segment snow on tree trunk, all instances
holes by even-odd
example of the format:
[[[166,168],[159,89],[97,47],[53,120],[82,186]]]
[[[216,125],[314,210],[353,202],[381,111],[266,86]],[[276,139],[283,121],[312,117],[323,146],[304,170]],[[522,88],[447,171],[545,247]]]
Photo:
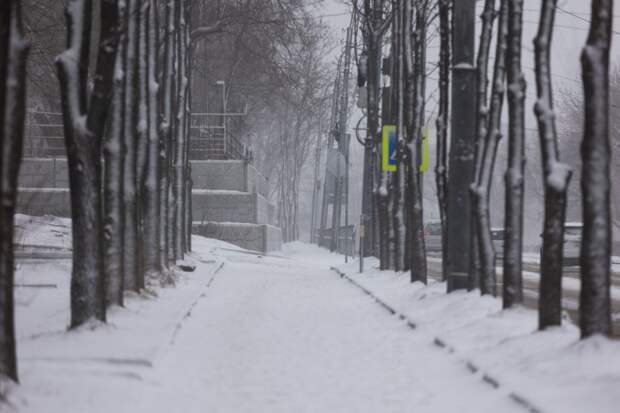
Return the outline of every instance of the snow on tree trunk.
[[[118,0],[101,0],[101,30],[97,63],[92,94],[88,98],[87,83],[92,6],[89,0],[69,0],[66,7],[68,47],[56,60],[60,82],[71,197],[73,248],[73,262],[71,288],[71,327],[76,327],[93,318],[105,321],[105,302],[103,268],[103,245],[101,163],[102,136],[112,92],[116,53],[120,33],[119,29]]]
[[[424,117],[424,94],[426,73],[425,68],[426,5],[416,1],[415,6],[416,20],[413,45],[407,49],[406,58],[410,59],[410,53],[414,54],[413,62],[408,63],[408,81],[413,83],[413,117],[408,126],[408,134],[407,155],[409,162],[407,174],[408,228],[410,232],[409,238],[411,282],[420,281],[426,283],[427,279],[426,250],[425,245],[422,201],[420,164],[421,156],[420,152]],[[413,16],[413,12],[405,14],[407,16]],[[411,35],[405,35],[405,40],[409,39]],[[405,27],[413,27],[408,22]]]
[[[171,0],[170,9],[172,25],[174,30],[170,39],[171,45],[171,50],[170,95],[169,102],[171,103],[170,114],[170,136],[168,156],[168,208],[168,260],[173,263],[176,259],[176,237],[177,233],[176,228],[177,223],[176,202],[176,171],[175,164],[176,160],[177,136],[176,129],[177,131],[176,115],[178,103],[177,89],[178,83],[176,80],[179,72],[177,56],[179,52],[177,39],[179,36],[178,20],[176,3]]]
[[[161,92],[160,96],[161,100],[160,137],[160,157],[161,173],[160,177],[161,205],[160,251],[161,251],[162,266],[167,269],[169,265],[169,252],[170,248],[169,231],[170,222],[169,217],[169,197],[170,159],[172,135],[172,86],[173,56],[173,46],[175,28],[173,19],[174,7],[173,0],[167,0],[165,7],[165,27],[164,50],[163,68],[161,78]]]
[[[581,247],[581,255],[580,259],[582,283],[580,301],[580,323],[582,338],[596,334],[610,335],[611,331],[610,291],[611,241],[610,198],[610,133],[609,110],[610,99],[609,86],[609,56],[613,16],[613,0],[592,0],[590,32],[581,56],[585,103],[585,119],[584,136],[581,147],[582,165],[583,221],[584,226]]]
[[[104,166],[104,250],[103,255],[104,275],[106,282],[106,299],[107,305],[123,305],[124,255],[124,217],[125,212],[123,198],[124,160],[124,148],[125,142],[124,131],[125,113],[123,104],[126,90],[124,67],[124,62],[126,51],[126,36],[122,34],[115,64],[114,90],[112,100],[111,110],[103,148]],[[119,5],[119,15],[123,17],[121,21],[126,22],[128,16],[125,0],[120,0]],[[122,30],[126,30],[126,24],[122,22]]]
[[[507,308],[523,302],[522,264],[524,191],[524,181],[523,174],[525,162],[524,151],[524,128],[525,112],[524,103],[525,99],[526,83],[521,67],[521,49],[523,0],[509,0],[508,5],[508,33],[507,66],[509,129],[508,154],[508,168],[505,178],[506,184],[504,258],[503,283],[503,306]]]
[[[384,182],[384,174],[380,172],[377,148],[381,142],[379,130],[379,101],[381,66],[381,45],[384,33],[389,24],[389,20],[382,20],[383,0],[364,0],[365,20],[365,27],[368,33],[367,38],[368,57],[367,62],[368,79],[367,84],[368,107],[367,124],[368,131],[373,143],[371,170],[375,175],[373,191],[376,215],[374,218],[376,239],[375,247],[381,261],[380,268],[385,270],[388,257],[388,234],[386,230],[388,221],[387,198],[387,192]]]
[[[508,23],[508,0],[501,0],[500,6],[492,86],[489,111],[487,119],[487,125],[484,129],[485,135],[480,154],[480,170],[477,176],[473,193],[475,201],[475,207],[473,211],[475,215],[478,247],[480,259],[480,288],[482,294],[496,295],[496,272],[495,268],[496,254],[492,238],[489,206],[493,174],[498,146],[501,139],[501,118],[505,91],[506,69],[506,58]]]
[[[191,31],[192,1],[186,1],[184,10],[185,14],[185,62],[186,82],[185,127],[184,174],[184,215],[183,213],[184,223],[183,231],[184,237],[184,249],[186,253],[191,252],[192,214],[192,184],[190,154],[191,146],[190,142],[191,134],[191,104],[192,100],[191,87],[191,82],[194,46],[191,42]]]
[[[562,284],[564,227],[568,186],[571,176],[570,167],[559,162],[558,142],[554,111],[550,59],[550,53],[557,0],[542,0],[541,13],[537,37],[534,39],[536,66],[537,101],[534,108],[538,121],[544,176],[545,198],[545,209],[542,252],[540,270],[541,276],[539,302],[539,329],[551,326],[561,325],[562,311]]]
[[[440,41],[439,64],[439,96],[438,113],[436,123],[437,136],[436,153],[436,163],[435,172],[438,202],[441,225],[442,260],[442,278],[444,281],[447,277],[447,271],[446,267],[447,259],[447,227],[446,223],[447,211],[447,186],[448,174],[447,165],[448,153],[447,149],[448,135],[448,122],[450,99],[450,73],[451,39],[451,24],[450,20],[451,0],[439,0],[439,27]]]
[[[488,70],[489,54],[493,29],[493,24],[495,17],[495,0],[485,0],[484,9],[481,15],[482,24],[477,59],[477,89],[476,104],[477,108],[475,154],[475,159],[474,182],[472,185],[472,211],[476,212],[476,206],[477,200],[475,188],[479,179],[480,172],[482,168],[482,160],[487,130],[489,108],[488,107]],[[470,277],[474,288],[480,287],[483,294],[487,293],[491,294],[494,288],[490,291],[486,288],[482,287],[481,283],[489,280],[483,280],[481,276],[480,260],[480,254],[478,240],[477,222],[476,221],[480,219],[478,215],[474,213],[474,225],[472,225],[470,251],[471,260]]]
[[[5,377],[18,381],[15,336],[13,283],[14,285],[14,218],[17,195],[17,182],[22,156],[24,132],[26,85],[26,62],[29,46],[23,35],[21,16],[21,3],[17,0],[10,0],[0,5],[0,229],[0,378]]]
[[[404,109],[404,83],[405,79],[404,70],[403,21],[405,14],[405,7],[404,2],[400,2],[393,12],[392,35],[392,57],[396,59],[393,67],[391,88],[392,102],[390,114],[393,119],[388,122],[392,123],[396,119],[397,133],[396,164],[398,169],[390,174],[388,183],[390,208],[390,239],[391,265],[395,271],[399,272],[403,270],[403,251],[404,243],[400,236],[406,233],[403,211],[404,204],[401,200],[402,196],[401,178],[404,172],[402,160],[402,150],[404,146],[405,136],[403,119]]]
[[[146,88],[147,95],[143,99],[147,104],[148,109],[147,130],[147,139],[146,170],[144,177],[143,229],[144,233],[144,272],[146,276],[157,278],[161,275],[160,236],[160,210],[161,198],[159,189],[160,163],[160,141],[158,123],[159,116],[158,107],[158,100],[159,86],[156,79],[157,67],[156,50],[158,28],[155,23],[156,4],[154,0],[149,0],[147,4],[148,10],[146,16],[145,28],[146,40],[146,61],[147,65]]]
[[[185,56],[186,50],[185,39],[186,23],[181,2],[176,2],[176,12],[175,10],[177,25],[179,32],[176,39],[177,45],[177,74],[176,79],[177,83],[176,128],[176,143],[174,164],[175,174],[175,178],[174,185],[176,194],[174,211],[176,216],[174,229],[175,233],[175,260],[182,260],[184,257],[185,244],[184,227],[184,177],[185,127],[187,80]]]
[[[137,190],[138,230],[137,248],[138,254],[138,270],[137,281],[140,289],[145,287],[145,273],[146,269],[145,260],[146,253],[145,249],[147,241],[145,235],[145,215],[147,168],[147,164],[149,145],[149,92],[148,59],[149,0],[141,0],[139,6],[138,29],[138,41],[137,64],[138,115],[136,129],[137,142],[136,147]]]
[[[126,87],[124,107],[125,117],[124,133],[125,139],[124,179],[123,186],[125,213],[124,258],[124,289],[136,292],[140,291],[138,249],[138,221],[137,188],[138,177],[137,172],[137,140],[138,106],[139,96],[138,92],[139,82],[137,71],[137,60],[139,29],[138,23],[139,13],[139,0],[126,0],[129,14],[126,33],[125,70]]]

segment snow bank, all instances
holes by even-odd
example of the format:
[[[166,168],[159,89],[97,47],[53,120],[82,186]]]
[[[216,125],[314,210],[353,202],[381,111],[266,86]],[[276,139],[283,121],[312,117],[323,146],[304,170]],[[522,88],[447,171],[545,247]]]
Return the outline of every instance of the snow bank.
[[[370,269],[362,275],[358,274],[358,262],[336,266],[352,280],[404,315],[416,325],[416,334],[424,334],[431,340],[441,343],[465,361],[472,370],[479,369],[490,378],[527,400],[542,411],[567,413],[574,412],[617,412],[620,400],[620,342],[597,336],[580,342],[578,329],[566,316],[562,326],[542,332],[537,331],[537,312],[523,307],[503,311],[501,300],[487,296],[481,297],[478,291],[472,292],[462,291],[446,294],[446,283],[430,281],[428,286],[418,283],[410,284],[407,274],[378,271],[376,259],[370,259],[365,267]]]

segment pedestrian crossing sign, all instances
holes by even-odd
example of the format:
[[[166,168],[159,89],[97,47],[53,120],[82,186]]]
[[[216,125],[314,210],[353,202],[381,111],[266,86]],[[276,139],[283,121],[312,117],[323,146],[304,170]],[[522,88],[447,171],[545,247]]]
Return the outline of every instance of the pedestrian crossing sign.
[[[395,172],[397,169],[397,140],[396,125],[384,125],[382,129],[382,170],[388,172]]]

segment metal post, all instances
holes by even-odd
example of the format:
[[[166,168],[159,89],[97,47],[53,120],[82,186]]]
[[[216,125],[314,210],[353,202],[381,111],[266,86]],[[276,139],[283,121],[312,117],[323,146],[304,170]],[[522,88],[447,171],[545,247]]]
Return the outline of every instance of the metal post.
[[[345,227],[348,232],[349,226],[349,182],[350,158],[349,154],[350,150],[351,134],[345,134],[344,136],[346,140],[345,147],[345,179],[344,187],[345,189]],[[348,263],[348,246],[345,252],[345,263]],[[353,253],[353,247],[352,250]]]
[[[460,0],[454,2],[453,33],[453,54],[452,113],[450,163],[449,167],[447,231],[448,259],[446,265],[448,276],[448,291],[468,288],[469,280],[471,229],[471,216],[470,187],[473,178],[474,162],[474,150],[476,118],[475,105],[476,88],[475,53],[474,49],[475,39],[475,12],[476,0]]]
[[[365,215],[362,213],[360,217],[360,226],[359,231],[360,235],[359,252],[360,250],[359,256],[360,262],[359,269],[359,273],[363,273],[364,269],[364,264],[365,242],[365,228],[366,230],[365,221],[366,223]]]

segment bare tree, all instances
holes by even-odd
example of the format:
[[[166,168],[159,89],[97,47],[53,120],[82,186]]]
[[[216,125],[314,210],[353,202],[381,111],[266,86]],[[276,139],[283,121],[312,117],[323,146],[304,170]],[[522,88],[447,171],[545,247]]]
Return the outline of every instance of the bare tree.
[[[146,51],[145,56],[147,71],[144,81],[146,94],[143,98],[147,105],[147,125],[146,168],[143,179],[144,193],[143,227],[144,235],[144,242],[143,253],[145,275],[154,278],[159,278],[161,272],[160,241],[160,207],[161,203],[160,182],[160,140],[158,123],[159,119],[159,86],[157,82],[157,52],[156,47],[159,28],[156,25],[156,4],[154,0],[148,0],[145,25],[146,43]]]
[[[539,328],[543,329],[547,327],[561,324],[562,272],[563,264],[564,225],[566,213],[567,192],[571,174],[570,167],[560,162],[554,108],[550,61],[550,53],[557,0],[544,0],[541,5],[541,12],[538,33],[534,41],[536,62],[537,100],[534,108],[538,121],[544,176],[545,210],[541,264],[541,274],[539,308]]]
[[[524,188],[524,182],[523,173],[525,161],[524,153],[525,117],[524,103],[525,99],[526,82],[521,66],[523,0],[510,0],[508,4],[508,33],[507,68],[509,123],[508,162],[508,169],[505,177],[506,187],[505,237],[503,283],[503,303],[506,308],[523,302],[522,267]]]
[[[474,211],[477,224],[477,235],[478,249],[480,256],[480,287],[483,294],[496,295],[496,274],[495,265],[496,255],[491,234],[491,223],[489,207],[493,174],[499,141],[502,137],[501,130],[501,119],[504,97],[506,74],[506,58],[508,23],[508,0],[502,0],[500,6],[492,87],[489,114],[487,120],[488,124],[485,128],[485,137],[480,155],[480,170],[476,178],[475,188],[473,192],[476,202]]]
[[[105,297],[104,293],[102,231],[101,158],[102,135],[112,92],[115,60],[120,32],[119,27],[118,0],[101,0],[101,30],[96,71],[92,93],[88,96],[87,81],[89,62],[89,49],[92,11],[90,2],[85,0],[69,0],[66,9],[68,35],[67,48],[57,59],[58,74],[60,81],[71,194],[73,247],[73,261],[71,291],[71,327],[76,327],[93,318],[105,321]]]
[[[442,242],[442,279],[446,280],[447,274],[446,264],[447,260],[447,227],[446,223],[447,211],[447,190],[448,170],[447,166],[448,152],[447,148],[448,138],[448,121],[450,102],[450,70],[451,48],[451,23],[450,19],[452,4],[452,0],[439,0],[439,20],[440,40],[439,63],[439,98],[438,113],[436,123],[437,136],[435,173],[437,193],[442,230],[441,234]]]
[[[0,211],[0,376],[18,381],[15,338],[13,285],[14,281],[14,252],[13,248],[14,228],[14,217],[17,194],[17,179],[21,162],[24,128],[26,84],[26,62],[29,46],[23,35],[21,5],[19,0],[4,1],[0,7]]]
[[[106,282],[106,290],[107,304],[123,305],[124,257],[124,229],[125,212],[123,198],[124,182],[124,153],[125,139],[124,130],[125,116],[124,105],[126,86],[124,68],[124,62],[126,51],[126,35],[122,35],[120,42],[115,64],[114,90],[112,100],[112,106],[103,147],[104,167],[103,185],[104,203],[104,250],[103,254],[104,275]],[[128,14],[125,1],[119,0],[119,14],[123,18],[122,30],[125,31]]]
[[[415,2],[415,26],[410,19],[413,19],[413,11],[404,14],[408,20],[403,25],[408,28],[415,27],[415,32],[404,37],[405,57],[405,65],[410,91],[406,94],[410,100],[408,107],[412,112],[407,117],[408,140],[405,157],[409,162],[406,172],[408,230],[410,233],[407,244],[410,260],[411,282],[418,281],[427,282],[426,250],[425,245],[423,217],[423,204],[420,169],[422,132],[425,107],[425,84],[426,70],[425,66],[426,32],[428,4],[427,0],[410,0]]]
[[[175,32],[175,27],[173,18],[174,10],[173,0],[165,0],[165,17],[164,21],[165,27],[163,64],[160,83],[161,87],[160,100],[160,160],[161,170],[160,181],[161,203],[160,254],[162,262],[162,267],[166,270],[169,266],[170,249],[169,228],[170,222],[169,218],[170,214],[169,211],[170,203],[169,199],[170,165],[170,159],[172,136],[172,115],[173,83],[172,75],[174,60],[173,52]]]
[[[585,112],[584,135],[581,150],[583,160],[582,169],[583,217],[584,226],[580,257],[582,283],[580,301],[580,322],[582,338],[597,334],[609,335],[611,331],[610,290],[611,241],[610,180],[610,169],[609,72],[609,53],[612,33],[613,9],[613,0],[592,0],[592,19],[587,42],[581,56],[585,103]]]
[[[125,118],[124,129],[125,143],[124,178],[123,187],[125,214],[125,226],[123,250],[124,256],[124,290],[138,292],[141,287],[139,276],[140,271],[138,257],[139,251],[138,214],[137,191],[138,174],[137,167],[137,137],[139,90],[139,79],[137,67],[138,63],[139,12],[140,8],[139,0],[126,0],[127,4],[128,16],[124,62],[125,72],[125,82],[126,86],[124,108]]]
[[[476,205],[477,199],[475,193],[475,188],[482,168],[484,145],[487,131],[489,107],[488,106],[488,72],[489,52],[491,43],[493,28],[493,24],[495,17],[495,0],[485,0],[484,9],[481,15],[482,24],[477,59],[477,92],[476,103],[477,107],[475,157],[474,183],[472,185],[472,211],[476,211]],[[478,246],[478,240],[477,221],[472,227],[471,233],[470,254],[471,258],[470,273],[469,281],[473,284],[469,287],[474,288],[478,287],[481,281],[480,264],[480,252]],[[485,288],[481,288],[482,293],[492,293]],[[479,219],[474,212],[474,222]]]

